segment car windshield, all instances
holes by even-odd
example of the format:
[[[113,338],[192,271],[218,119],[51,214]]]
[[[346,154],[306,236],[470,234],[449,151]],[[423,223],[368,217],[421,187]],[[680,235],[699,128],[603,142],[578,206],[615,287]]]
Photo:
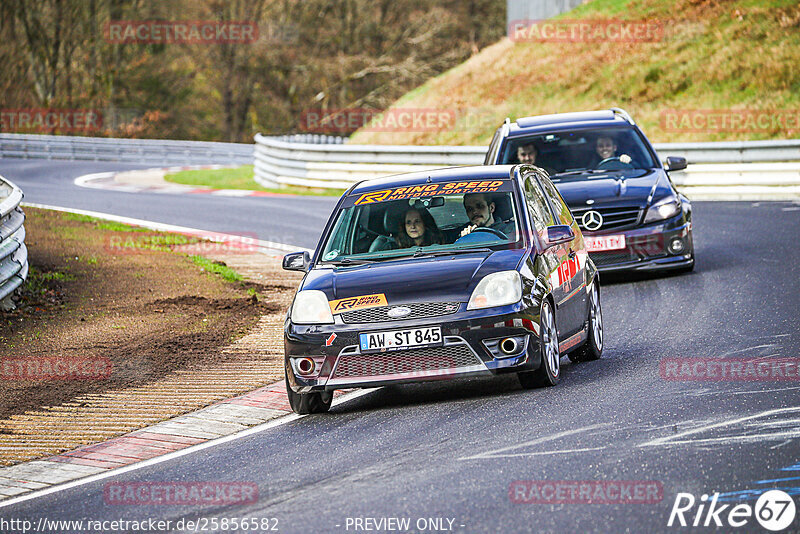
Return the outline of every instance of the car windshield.
[[[344,264],[386,260],[400,257],[451,254],[480,250],[516,247],[520,238],[517,210],[510,180],[478,179],[441,183],[425,183],[351,195],[346,198],[325,241],[320,258],[322,262]]]
[[[583,179],[591,179],[593,175],[603,175],[611,172],[619,174],[632,176],[641,174],[641,169],[649,169],[660,166],[650,153],[637,131],[632,128],[607,128],[605,129],[587,129],[540,134],[522,138],[513,138],[506,144],[500,163],[532,163],[545,169],[555,181],[573,176]]]

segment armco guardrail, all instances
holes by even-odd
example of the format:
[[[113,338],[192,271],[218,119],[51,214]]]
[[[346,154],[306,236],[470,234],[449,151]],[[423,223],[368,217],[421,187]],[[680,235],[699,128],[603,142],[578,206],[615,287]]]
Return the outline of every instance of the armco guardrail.
[[[28,274],[28,265],[27,250],[24,242],[25,236],[24,221],[25,217],[23,211],[18,207],[24,194],[17,186],[0,176],[0,309],[6,310],[15,308],[11,298],[15,290],[21,286]]]
[[[266,137],[259,134],[255,136],[255,177],[258,182],[267,187],[286,185],[346,188],[358,181],[394,174],[457,165],[482,164],[486,146],[430,146],[354,145],[320,139],[310,142],[307,136]],[[682,155],[690,162],[689,168],[683,172],[672,173],[672,177],[678,187],[695,199],[741,199],[780,200],[800,198],[800,139],[773,141],[698,143],[663,143],[654,145],[661,157]]]
[[[55,159],[124,162],[164,165],[233,164],[251,164],[253,160],[253,144],[165,140],[109,138],[43,135],[16,134],[2,133],[0,137],[0,158],[47,159]]]
[[[663,156],[683,156],[692,164],[719,163],[794,162],[800,160],[800,139],[787,140],[751,141],[718,142],[678,143],[655,143],[654,148]]]
[[[345,188],[360,180],[370,179],[393,174],[451,166],[481,164],[487,147],[465,146],[408,146],[386,145],[361,145],[305,142],[302,136],[267,137],[257,134],[255,138],[255,175],[258,182],[267,187],[275,187],[281,185],[299,185],[303,186]]]

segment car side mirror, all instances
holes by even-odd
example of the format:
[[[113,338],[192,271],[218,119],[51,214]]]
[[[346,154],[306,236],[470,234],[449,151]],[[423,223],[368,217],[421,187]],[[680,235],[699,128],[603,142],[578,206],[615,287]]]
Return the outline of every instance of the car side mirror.
[[[683,170],[687,168],[687,160],[683,157],[678,157],[670,156],[666,158],[666,170],[671,171],[676,171]]]
[[[547,248],[564,243],[570,242],[576,237],[570,225],[554,225],[547,228]]]
[[[306,272],[310,263],[310,254],[306,251],[301,252],[296,252],[285,255],[282,262],[283,269],[288,270]]]

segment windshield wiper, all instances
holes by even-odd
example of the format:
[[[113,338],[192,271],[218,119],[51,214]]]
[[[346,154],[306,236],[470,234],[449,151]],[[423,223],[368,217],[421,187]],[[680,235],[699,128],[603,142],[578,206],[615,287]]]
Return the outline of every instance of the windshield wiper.
[[[566,176],[580,174],[606,174],[610,172],[616,172],[613,170],[589,169],[580,169],[576,170],[566,171],[563,172],[555,173],[550,177]]]
[[[486,248],[454,248],[450,249],[429,251],[425,251],[421,249],[418,249],[414,252],[413,257],[433,256],[441,256],[446,255],[467,253],[482,252],[492,252],[492,249]]]
[[[336,266],[343,265],[356,265],[361,264],[374,263],[380,260],[358,259],[344,258],[340,260],[331,260],[324,262],[327,264],[338,265]]]

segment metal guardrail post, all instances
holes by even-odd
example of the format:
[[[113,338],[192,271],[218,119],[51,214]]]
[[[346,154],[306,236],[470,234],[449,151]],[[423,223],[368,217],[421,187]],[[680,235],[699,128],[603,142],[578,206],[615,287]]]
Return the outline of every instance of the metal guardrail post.
[[[0,310],[7,311],[15,308],[13,297],[14,293],[23,283],[27,277],[29,268],[27,251],[24,241],[25,235],[24,222],[25,216],[19,205],[23,197],[23,193],[17,186],[0,176]]]
[[[252,163],[254,144],[167,140],[104,138],[88,137],[16,134],[0,133],[0,158],[54,159],[127,162],[167,165],[192,165],[205,164],[240,165]]]
[[[0,158],[33,158],[131,162],[165,166],[209,164],[254,164],[256,181],[267,187],[292,186],[346,188],[358,181],[394,174],[450,166],[481,164],[486,148],[482,146],[429,146],[355,145],[347,143],[345,138],[318,134],[299,134],[268,137],[256,134],[255,145],[228,143],[165,140],[125,139],[16,134],[0,134]],[[779,167],[786,162],[800,162],[800,139],[789,140],[700,143],[663,143],[653,145],[661,155],[685,156],[690,164],[686,173],[675,174],[675,181],[685,187],[721,188],[729,185],[758,182],[759,187],[772,187],[767,197],[777,192],[777,198],[795,198],[800,184],[795,170]],[[740,167],[714,168],[719,164],[736,164]],[[768,173],[768,181],[771,185],[763,183],[764,172]]]
[[[269,137],[256,134],[255,139],[255,180],[265,186],[272,187],[287,185],[345,188],[358,181],[405,172],[420,171],[446,166],[481,164],[486,150],[484,146],[429,146],[357,145],[345,144],[342,138],[302,135]],[[758,198],[796,198],[800,189],[800,140],[706,143],[663,143],[653,145],[664,157],[668,155],[686,157],[690,164],[686,173],[675,173],[675,182],[688,190],[714,195],[721,193],[728,198],[747,198],[748,193]],[[733,187],[744,187],[743,183],[759,187],[734,191]],[[724,163],[736,166],[717,166]]]

